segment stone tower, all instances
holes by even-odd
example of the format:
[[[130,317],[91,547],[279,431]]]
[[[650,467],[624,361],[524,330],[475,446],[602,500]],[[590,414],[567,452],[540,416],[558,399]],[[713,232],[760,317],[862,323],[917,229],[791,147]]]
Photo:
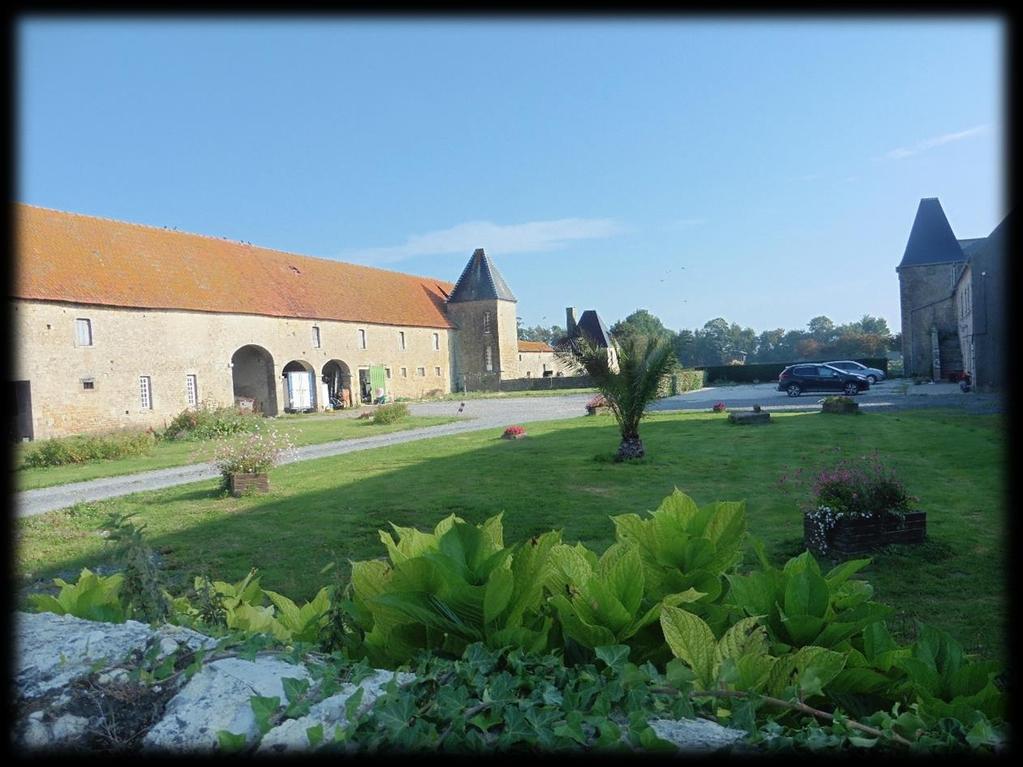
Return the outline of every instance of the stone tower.
[[[957,240],[937,198],[924,198],[920,202],[903,257],[896,269],[900,284],[902,347],[905,374],[937,378],[945,371],[961,368],[957,320],[954,304],[954,286],[966,261],[961,242]]]
[[[447,302],[448,316],[457,329],[454,350],[452,383],[456,390],[493,390],[499,388],[500,381],[518,377],[518,336],[516,311],[517,301],[505,281],[482,249],[476,249],[457,282]]]

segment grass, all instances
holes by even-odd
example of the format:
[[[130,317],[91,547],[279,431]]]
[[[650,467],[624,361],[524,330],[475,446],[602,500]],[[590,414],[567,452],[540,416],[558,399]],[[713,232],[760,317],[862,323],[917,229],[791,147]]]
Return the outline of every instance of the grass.
[[[240,579],[253,565],[261,570],[265,586],[296,598],[309,598],[326,579],[318,571],[334,557],[358,560],[384,555],[377,531],[391,523],[428,528],[451,512],[475,523],[502,511],[506,542],[511,543],[552,528],[563,528],[566,542],[580,541],[600,552],[614,540],[609,515],[653,509],[676,485],[700,502],[746,499],[749,531],[765,541],[769,555],[779,563],[803,550],[798,498],[777,480],[796,466],[815,467],[843,452],[853,456],[876,450],[900,475],[928,514],[928,541],[919,547],[895,547],[879,554],[865,572],[879,600],[897,609],[891,626],[903,639],[911,638],[917,618],[949,631],[972,651],[1003,662],[1007,606],[1004,585],[1006,548],[1002,417],[929,410],[835,418],[817,413],[775,413],[769,427],[730,426],[723,415],[704,413],[651,415],[640,428],[649,456],[631,465],[608,461],[619,441],[613,420],[605,416],[529,424],[526,440],[501,440],[500,430],[467,433],[282,466],[272,471],[270,495],[226,498],[214,480],[81,506],[18,521],[17,568],[22,580],[49,577],[107,561],[100,529],[109,511],[138,512],[171,577],[180,582],[202,571],[223,579]]]
[[[14,472],[15,491],[20,491],[53,486],[74,482],[174,467],[211,460],[214,447],[214,441],[159,441],[149,455],[53,467],[21,468]],[[279,431],[290,436],[297,446],[360,438],[451,422],[458,419],[451,417],[437,417],[411,416],[393,424],[377,425],[368,420],[358,420],[349,415],[333,417],[288,416],[275,419],[274,424]],[[23,446],[17,445],[15,455],[15,465],[20,466]]]
[[[560,396],[584,394],[592,394],[598,391],[595,387],[582,387],[580,388],[542,389],[521,391],[477,391],[446,393],[437,397],[425,398],[420,401],[459,401],[479,399]]]

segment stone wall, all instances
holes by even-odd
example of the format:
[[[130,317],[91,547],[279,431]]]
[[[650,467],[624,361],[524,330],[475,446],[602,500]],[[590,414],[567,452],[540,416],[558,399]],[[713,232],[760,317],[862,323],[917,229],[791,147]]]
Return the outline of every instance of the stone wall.
[[[469,391],[496,390],[500,381],[518,377],[518,346],[516,312],[516,303],[502,300],[458,301],[447,306],[449,317],[457,327],[456,364],[458,380],[454,381],[454,391],[462,390],[463,385]],[[491,370],[487,370],[487,351],[489,347]],[[489,325],[484,320],[484,313],[489,313]]]
[[[900,288],[902,347],[905,375],[932,376],[932,362],[930,328],[936,326],[940,334],[953,334],[957,332],[958,326],[953,297],[954,281],[963,262],[947,263],[906,267],[898,269]]]
[[[268,380],[273,382],[279,411],[287,401],[286,381],[280,376],[285,365],[296,360],[309,365],[314,372],[316,405],[323,406],[319,375],[330,360],[340,360],[348,366],[357,390],[359,369],[378,365],[391,369],[387,384],[390,396],[416,398],[435,391],[451,392],[450,365],[452,331],[445,328],[398,327],[356,323],[163,310],[142,310],[33,301],[14,301],[12,315],[15,350],[13,379],[30,381],[34,438],[38,439],[130,427],[161,428],[187,406],[186,375],[196,375],[199,400],[228,404],[235,401],[231,357],[244,345],[257,345],[273,358]],[[94,344],[85,347],[76,345],[75,319],[90,319]],[[151,408],[142,408],[139,376],[150,376],[152,388]],[[313,347],[312,326],[320,328],[320,347]],[[366,349],[361,348],[359,330],[366,331]],[[405,332],[405,350],[400,349],[399,332]],[[91,388],[85,388],[83,380],[91,379]]]
[[[518,378],[542,378],[545,370],[554,371],[555,377],[559,372],[563,376],[572,376],[577,375],[576,371],[557,359],[554,352],[531,352],[519,351],[517,364]]]

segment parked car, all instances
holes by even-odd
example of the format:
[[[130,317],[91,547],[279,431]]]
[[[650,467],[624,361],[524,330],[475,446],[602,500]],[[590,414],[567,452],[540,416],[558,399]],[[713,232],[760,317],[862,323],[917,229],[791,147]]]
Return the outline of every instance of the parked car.
[[[885,373],[881,370],[866,366],[858,362],[849,360],[838,361],[823,363],[850,373],[860,375],[866,378],[871,385],[886,378]]]
[[[787,367],[779,375],[778,390],[787,392],[790,397],[797,397],[804,392],[841,392],[850,396],[869,389],[870,384],[866,377],[845,371],[827,364],[800,364]]]

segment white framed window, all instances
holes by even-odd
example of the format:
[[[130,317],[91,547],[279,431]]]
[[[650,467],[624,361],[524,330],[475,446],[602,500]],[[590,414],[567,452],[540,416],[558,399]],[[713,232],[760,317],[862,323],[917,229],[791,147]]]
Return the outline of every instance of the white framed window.
[[[186,375],[186,392],[187,404],[192,407],[196,407],[198,404],[197,377],[195,374]]]
[[[440,365],[435,367],[435,372],[436,376],[440,377],[442,374]]]
[[[405,367],[400,367],[401,377],[406,378],[407,378],[407,368]]]
[[[75,322],[76,338],[76,346],[93,346],[93,337],[92,333],[91,320],[86,318],[77,318]]]
[[[311,339],[313,348],[321,348],[320,329],[318,326],[313,326],[311,330]]]
[[[433,350],[439,350],[440,348],[439,337],[439,333],[433,333]]]
[[[367,349],[367,340],[366,333],[365,329],[358,329],[358,341],[360,349]]]
[[[425,368],[423,367],[417,367],[416,371],[418,376],[423,377],[425,377]]]
[[[485,350],[485,363],[487,372],[492,372],[493,368],[492,347],[488,345]]]
[[[489,311],[485,311],[483,314],[483,333],[490,333],[491,321],[491,316]]]
[[[402,351],[406,349],[406,340],[404,331],[398,331],[399,341],[399,347]]]
[[[143,410],[153,410],[152,397],[151,376],[139,376],[139,383],[140,405]]]

